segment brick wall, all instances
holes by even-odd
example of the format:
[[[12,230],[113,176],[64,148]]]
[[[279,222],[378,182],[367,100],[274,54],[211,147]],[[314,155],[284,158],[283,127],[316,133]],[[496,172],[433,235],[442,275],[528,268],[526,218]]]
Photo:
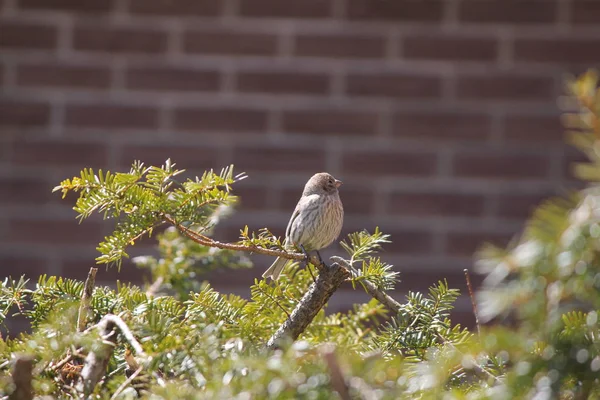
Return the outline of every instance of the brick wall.
[[[464,288],[462,269],[471,266],[471,254],[484,239],[503,244],[518,231],[533,204],[569,185],[568,160],[577,156],[562,145],[557,101],[566,72],[576,73],[600,63],[600,2],[596,0],[305,0],[288,3],[280,0],[0,0],[0,276],[24,273],[34,278],[42,272],[84,277],[96,254],[95,245],[110,227],[95,218],[78,227],[68,203],[49,193],[54,184],[84,167],[125,169],[134,158],[157,164],[169,157],[192,172],[233,163],[251,176],[238,187],[243,200],[238,213],[226,223],[219,235],[234,239],[243,223],[282,233],[305,180],[316,171],[327,170],[346,182],[341,193],[347,213],[344,232],[379,226],[394,240],[383,256],[404,274],[399,290],[421,289],[445,275],[454,287]],[[271,260],[258,258],[259,267],[227,278],[217,273],[217,287],[247,293],[249,284]],[[139,272],[128,266],[121,272],[100,270],[100,281],[139,279]],[[364,298],[352,291],[337,293],[332,301],[338,305]],[[133,253],[150,252],[151,241]],[[465,298],[458,305],[468,312]]]

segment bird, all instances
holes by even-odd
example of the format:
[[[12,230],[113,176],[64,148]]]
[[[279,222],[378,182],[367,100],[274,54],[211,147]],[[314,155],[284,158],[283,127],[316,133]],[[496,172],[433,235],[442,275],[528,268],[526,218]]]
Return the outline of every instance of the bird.
[[[342,229],[344,212],[338,189],[342,185],[342,181],[335,179],[330,173],[323,172],[313,175],[307,182],[300,198],[287,225],[284,243],[284,249],[300,248],[308,258],[308,252],[316,251],[321,261],[321,257],[318,251],[329,246],[339,235]],[[265,279],[269,277],[273,280],[277,280],[286,264],[290,260],[278,257],[268,269],[262,275]]]

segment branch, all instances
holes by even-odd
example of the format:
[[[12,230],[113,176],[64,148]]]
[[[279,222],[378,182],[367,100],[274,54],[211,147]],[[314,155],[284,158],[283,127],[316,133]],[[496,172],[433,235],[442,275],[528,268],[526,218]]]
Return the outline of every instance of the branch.
[[[96,385],[100,381],[104,374],[116,343],[117,338],[115,328],[119,329],[126,340],[135,351],[138,356],[147,357],[142,348],[125,322],[119,317],[113,314],[109,314],[104,316],[96,326],[101,331],[102,343],[98,349],[92,349],[88,354],[84,362],[84,366],[81,372],[80,380],[77,385],[76,389],[80,392],[82,392],[87,396],[92,393]]]
[[[84,365],[82,369],[79,381],[76,386],[76,390],[88,397],[93,391],[97,384],[105,374],[109,360],[112,355],[114,347],[116,346],[117,336],[114,323],[104,317],[97,326],[101,331],[102,342],[97,349],[91,349],[84,361]]]
[[[77,321],[78,332],[82,332],[85,328],[87,322],[87,318],[89,311],[91,299],[93,292],[95,283],[95,279],[98,268],[91,267],[85,282],[84,291],[81,298],[81,301],[78,313],[78,323]]]
[[[364,287],[368,294],[369,294],[385,306],[391,311],[396,314],[400,313],[401,308],[401,304],[399,303],[390,296],[380,289],[370,281],[366,279],[360,282]],[[335,256],[331,258],[336,262],[353,273],[357,272],[353,267],[340,257]]]
[[[13,383],[15,387],[14,391],[8,396],[8,400],[29,400],[33,399],[32,379],[33,361],[33,357],[22,355],[15,358],[12,376]]]
[[[143,357],[147,357],[143,349],[125,322],[121,318],[116,315],[112,314],[106,314],[102,319],[98,325],[100,325],[104,321],[108,321],[112,323],[117,326],[126,340],[131,346],[135,351],[138,356]]]
[[[285,251],[268,249],[254,246],[247,246],[236,244],[219,242],[192,230],[180,224],[172,217],[168,215],[163,215],[164,219],[175,227],[187,237],[195,242],[206,246],[237,251],[249,252],[266,255],[278,257],[295,260],[305,260],[306,256],[302,253],[290,253]],[[313,258],[311,256],[311,263],[318,265],[312,262]]]
[[[350,275],[348,269],[337,263],[335,263],[328,267],[321,268],[321,272],[314,283],[310,287],[291,314],[276,332],[271,336],[266,345],[267,348],[272,349],[278,348],[283,340],[290,338],[295,341],[298,337],[312,321],[317,314],[325,305],[333,294]]]

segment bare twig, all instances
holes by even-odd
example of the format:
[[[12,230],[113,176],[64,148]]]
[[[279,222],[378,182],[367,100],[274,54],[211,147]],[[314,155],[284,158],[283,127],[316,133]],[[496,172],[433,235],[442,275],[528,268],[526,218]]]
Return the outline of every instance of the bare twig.
[[[142,366],[141,366],[136,370],[135,370],[131,376],[119,386],[119,387],[110,398],[111,400],[116,399],[121,392],[137,377],[142,370]]]
[[[368,294],[369,294],[385,306],[391,311],[396,314],[400,312],[401,308],[401,304],[397,302],[397,301],[380,289],[370,281],[365,279],[360,282],[365,288]],[[337,256],[331,258],[337,263],[349,270],[354,274],[356,274],[356,270],[343,259]]]
[[[91,300],[94,288],[96,275],[98,268],[91,267],[84,285],[84,291],[81,298],[81,301],[78,313],[78,321],[77,325],[78,329],[78,332],[82,332],[85,328],[89,311],[90,305]]]
[[[474,315],[476,324],[477,331],[479,336],[481,336],[480,325],[478,317],[478,312],[476,303],[473,290],[472,287],[470,277],[468,270],[469,269],[464,269],[464,272],[468,291],[472,305]]]
[[[268,293],[264,291],[259,287],[256,288],[260,291],[260,292],[266,296],[285,313],[288,318],[290,318],[290,315],[288,311],[272,296]]]
[[[284,251],[268,249],[254,246],[246,246],[238,244],[220,242],[192,230],[177,222],[175,219],[168,215],[164,215],[164,219],[175,227],[186,236],[197,243],[207,246],[238,251],[251,252],[259,254],[267,255],[289,259],[298,260],[305,260],[306,256],[301,253],[292,253]],[[310,262],[317,266],[317,262],[313,262],[313,257]]]
[[[330,381],[333,388],[339,395],[342,400],[350,400],[351,398],[348,386],[345,379],[338,362],[335,353],[335,346],[332,344],[327,344],[321,349],[321,353],[326,361],[331,377]]]
[[[14,391],[8,397],[9,400],[29,400],[33,399],[32,379],[33,359],[31,356],[22,355],[15,358],[12,374],[12,380],[15,387]]]
[[[287,338],[294,340],[302,333],[333,294],[346,279],[350,276],[350,272],[344,267],[339,264],[335,263],[328,267],[322,269],[319,275],[287,319],[268,341],[266,347],[271,349],[279,347],[282,341]]]

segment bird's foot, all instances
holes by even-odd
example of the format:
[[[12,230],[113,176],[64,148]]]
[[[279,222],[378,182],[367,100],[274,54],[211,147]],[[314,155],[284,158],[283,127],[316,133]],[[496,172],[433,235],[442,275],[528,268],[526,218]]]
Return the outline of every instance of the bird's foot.
[[[324,261],[321,256],[318,250],[316,252],[319,259],[320,264],[325,267],[329,267]]]
[[[311,276],[314,283],[316,283],[316,279],[310,267],[310,257],[308,253],[302,244],[299,246],[305,256],[305,265]]]

